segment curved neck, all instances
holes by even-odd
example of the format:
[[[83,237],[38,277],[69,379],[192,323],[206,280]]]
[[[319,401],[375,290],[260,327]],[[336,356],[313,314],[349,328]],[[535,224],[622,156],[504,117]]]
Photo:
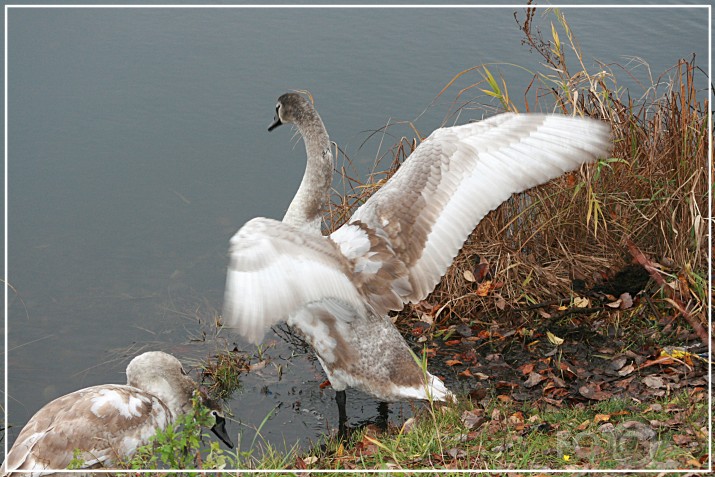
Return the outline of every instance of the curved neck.
[[[300,185],[283,219],[284,222],[313,233],[321,234],[322,215],[326,207],[333,176],[333,158],[328,135],[320,116],[313,109],[312,114],[306,114],[297,125],[305,144],[307,159],[306,169]]]

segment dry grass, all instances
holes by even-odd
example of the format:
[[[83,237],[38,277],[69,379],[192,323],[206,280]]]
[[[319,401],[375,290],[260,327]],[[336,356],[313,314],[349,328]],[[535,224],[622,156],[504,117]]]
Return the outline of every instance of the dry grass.
[[[591,72],[585,67],[577,43],[562,15],[555,13],[566,40],[562,41],[554,28],[548,41],[532,29],[533,10],[521,25],[527,45],[542,58],[550,73],[536,73],[524,97],[527,110],[551,111],[598,118],[612,125],[615,148],[612,157],[513,197],[481,221],[435,291],[427,300],[431,306],[449,303],[450,312],[440,315],[474,323],[478,317],[504,314],[503,310],[572,296],[572,280],[583,279],[589,289],[602,275],[612,273],[634,260],[625,244],[629,238],[647,257],[662,266],[662,274],[673,289],[669,295],[652,292],[665,314],[679,315],[668,301],[668,297],[682,304],[688,317],[705,325],[707,289],[707,138],[707,101],[699,101],[694,79],[700,72],[693,61],[681,61],[654,81],[639,99],[634,99],[616,82],[621,66]],[[331,229],[339,227],[400,165],[421,140],[402,137],[376,163],[375,171],[364,184],[350,175],[346,167],[340,170],[343,191],[332,202],[328,222]],[[460,72],[439,94],[444,95],[467,75],[477,73],[481,80],[456,92],[453,111],[445,118],[445,124],[459,116],[466,117],[475,104],[474,93],[497,98],[500,110],[517,110],[509,95],[507,83],[496,79],[484,65]],[[475,284],[465,279],[464,271],[472,271],[480,260],[489,264],[492,283],[500,285],[484,296],[475,293]],[[578,68],[572,73],[566,59],[575,57]],[[411,314],[410,307],[401,313]]]

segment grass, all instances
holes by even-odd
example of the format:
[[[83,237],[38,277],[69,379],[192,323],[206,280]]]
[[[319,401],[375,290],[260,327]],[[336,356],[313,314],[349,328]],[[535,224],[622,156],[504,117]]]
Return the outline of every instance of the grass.
[[[669,468],[680,467],[682,461],[695,461],[706,452],[706,443],[701,441],[687,450],[674,443],[674,437],[685,428],[700,432],[708,417],[705,406],[693,406],[687,394],[680,394],[649,404],[616,399],[589,406],[572,407],[548,411],[523,403],[506,403],[496,399],[487,399],[485,407],[467,400],[457,405],[439,406],[435,409],[436,423],[428,409],[420,411],[408,430],[394,428],[389,435],[374,435],[369,428],[352,437],[353,451],[347,454],[339,441],[331,441],[325,450],[303,458],[317,468],[338,469],[412,469],[416,468],[469,469],[576,469]],[[649,422],[671,420],[675,409],[687,414],[678,430],[668,429],[658,432],[652,431]],[[469,419],[475,419],[477,424],[474,428],[468,426]]]

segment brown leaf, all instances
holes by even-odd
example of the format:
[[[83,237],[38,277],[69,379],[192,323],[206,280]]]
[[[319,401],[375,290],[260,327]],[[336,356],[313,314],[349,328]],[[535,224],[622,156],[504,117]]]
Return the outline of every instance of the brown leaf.
[[[588,298],[584,297],[575,297],[573,301],[574,306],[578,308],[585,308],[589,306],[590,305],[590,301]]]
[[[468,393],[468,397],[473,401],[480,401],[485,398],[487,394],[487,390],[484,388],[477,388],[472,390]]]
[[[633,364],[628,364],[630,365],[625,366],[618,371],[618,375],[621,376],[625,376],[635,371],[635,368]]]
[[[471,271],[467,270],[466,269],[463,273],[463,276],[466,281],[471,282],[475,282],[476,280],[474,275]]]
[[[650,375],[643,378],[642,382],[650,388],[655,389],[660,389],[665,387],[665,383],[662,377],[654,375]]]
[[[483,425],[486,420],[483,414],[483,410],[465,410],[462,414],[461,418],[462,424],[468,429],[473,429],[478,428]]]
[[[469,368],[466,368],[465,370],[459,373],[458,372],[458,376],[468,378],[474,377],[471,372]]]
[[[593,420],[594,424],[598,424],[600,422],[604,422],[609,421],[611,416],[608,414],[596,414]]]
[[[517,368],[521,371],[523,375],[527,375],[531,373],[534,369],[535,366],[534,363],[527,363]]]
[[[579,388],[579,393],[586,398],[599,401],[611,398],[612,397],[612,393],[605,391],[600,390],[600,386],[593,383],[588,384],[584,385]]]
[[[497,293],[493,296],[495,296],[495,305],[498,309],[503,311],[504,310],[506,305],[506,301],[501,294]]]
[[[444,344],[447,346],[452,346],[457,345],[461,343],[461,339],[456,339],[454,340],[450,340],[445,342]]]
[[[451,367],[457,365],[462,365],[463,363],[464,362],[454,359],[449,359],[451,360],[446,360],[445,363],[446,365]]]
[[[489,264],[483,258],[482,261],[475,267],[474,272],[474,276],[477,282],[481,282],[485,277],[489,271]]]
[[[575,428],[578,431],[582,431],[586,429],[589,425],[591,421],[589,420],[587,420],[583,422]]]
[[[523,426],[524,422],[524,417],[522,412],[518,411],[508,417],[507,420],[508,424],[512,425],[513,426]]]
[[[479,283],[479,284],[475,293],[477,296],[484,297],[488,295],[492,290],[493,289],[491,280],[486,280],[486,281]]]
[[[467,456],[466,452],[462,449],[456,448],[452,448],[447,451],[448,455],[454,459],[461,459]]]
[[[528,377],[526,381],[523,383],[525,387],[530,388],[535,386],[547,378],[535,372],[530,372]]]
[[[577,377],[577,374],[564,362],[560,362],[559,364],[559,368],[563,373],[566,378],[573,379]]]
[[[675,444],[680,445],[686,445],[693,441],[692,436],[687,435],[683,434],[675,434],[677,435],[673,435],[673,440]]]
[[[622,368],[626,363],[628,359],[628,358],[624,356],[620,356],[622,357],[614,358],[611,362],[611,369],[616,370],[616,371]]]

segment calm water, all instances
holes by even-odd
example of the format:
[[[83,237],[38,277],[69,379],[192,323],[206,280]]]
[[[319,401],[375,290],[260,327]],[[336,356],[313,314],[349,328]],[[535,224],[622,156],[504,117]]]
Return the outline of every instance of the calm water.
[[[170,351],[189,365],[225,345],[254,350],[228,333],[195,341],[221,305],[229,237],[247,220],[256,215],[281,218],[301,179],[305,152],[286,127],[268,134],[277,96],[291,89],[310,89],[332,137],[365,170],[379,151],[377,138],[360,147],[370,131],[392,121],[416,119],[454,74],[481,63],[502,63],[491,68],[506,75],[512,96],[520,99],[531,75],[506,63],[539,70],[539,58],[523,46],[511,9],[438,9],[11,9],[8,19],[8,280],[11,285],[8,307],[8,419],[13,426],[6,439],[10,444],[29,417],[49,400],[76,389],[100,383],[125,381],[123,371],[129,358],[147,348]],[[618,75],[636,98],[650,82],[647,69],[630,59],[643,58],[655,76],[695,52],[701,67],[707,68],[707,12],[703,9],[565,9],[589,65],[618,63],[632,68],[633,77]],[[269,352],[283,372],[281,378],[274,363],[246,377],[242,390],[231,403],[236,421],[231,423],[231,433],[242,432],[245,449],[265,416],[275,408],[274,416],[262,430],[262,437],[279,446],[315,439],[337,425],[333,391],[318,388],[325,375],[305,353],[290,360],[291,348],[279,341]],[[463,79],[415,123],[425,135],[440,124],[458,89],[481,79],[474,73]],[[354,391],[348,395],[348,414],[356,421],[377,416],[376,402]],[[410,412],[409,405],[391,407],[395,420]],[[472,97],[478,104],[495,105],[476,91]],[[549,32],[551,19],[541,20],[542,31]]]

